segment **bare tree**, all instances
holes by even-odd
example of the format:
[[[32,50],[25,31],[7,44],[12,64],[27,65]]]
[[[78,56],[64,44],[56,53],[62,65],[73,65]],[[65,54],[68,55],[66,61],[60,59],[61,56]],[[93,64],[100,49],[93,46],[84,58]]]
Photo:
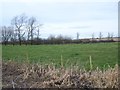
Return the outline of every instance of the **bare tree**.
[[[61,34],[59,35],[55,38],[59,41],[63,40],[64,38]]]
[[[42,26],[42,24],[41,24],[37,26],[39,27],[36,28],[36,34],[35,34],[37,38],[36,37],[37,41],[37,43],[38,45],[41,39],[40,38],[40,26]]]
[[[111,36],[109,32],[108,33],[108,41],[109,41]]]
[[[71,40],[73,39],[69,36],[64,36],[64,39],[67,40]]]
[[[13,33],[13,28],[12,27],[8,27],[4,26],[2,27],[1,28],[2,37],[2,41],[6,46],[8,42],[10,39],[11,41],[11,37]]]
[[[11,41],[14,46],[17,41],[17,31],[15,30],[13,30],[13,32],[11,36]]]
[[[93,32],[92,35],[92,41],[94,41],[95,36]]]
[[[99,40],[101,40],[103,36],[101,31],[99,34]]]
[[[14,25],[15,29],[17,32],[17,34],[20,46],[22,43],[22,39],[25,34],[24,27],[26,23],[27,16],[24,15],[26,14],[22,14],[22,15],[14,17],[11,22],[12,25]]]
[[[110,36],[111,40],[113,40],[113,38],[114,34],[112,32]]]
[[[28,40],[31,39],[31,46],[33,44],[34,34],[34,30],[38,27],[40,26],[36,24],[38,23],[36,23],[37,21],[35,17],[30,17],[28,20],[27,24],[28,32]],[[38,32],[39,34],[39,31]]]
[[[113,40],[114,33],[113,35],[113,33],[108,33],[108,40]]]
[[[38,40],[40,35],[40,31],[38,27],[37,32],[37,40]]]
[[[39,40],[40,36],[40,28],[38,26],[37,31],[37,40]]]
[[[55,40],[56,38],[54,37],[56,36],[51,34],[48,38],[48,40]]]
[[[79,38],[79,33],[77,31],[76,36],[77,34],[77,41]]]
[[[37,40],[38,40],[40,36],[40,27],[44,24],[40,24],[39,26],[39,23],[36,27],[36,31],[35,36],[36,34]]]

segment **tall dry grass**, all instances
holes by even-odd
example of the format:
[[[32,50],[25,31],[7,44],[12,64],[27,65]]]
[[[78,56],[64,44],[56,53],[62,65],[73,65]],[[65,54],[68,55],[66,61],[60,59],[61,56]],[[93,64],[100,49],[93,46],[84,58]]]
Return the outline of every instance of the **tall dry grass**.
[[[113,68],[110,67],[109,69],[105,70],[101,70],[98,68],[95,69],[97,70],[90,70],[88,71],[84,69],[72,68],[66,68],[66,69],[62,67],[60,68],[56,68],[56,67],[51,65],[47,65],[43,66],[38,64],[22,63],[22,64],[16,62],[10,61],[8,62],[3,62],[2,65],[3,77],[2,75],[3,81],[2,79],[3,87],[4,88],[118,88],[118,65],[114,65],[116,66]]]

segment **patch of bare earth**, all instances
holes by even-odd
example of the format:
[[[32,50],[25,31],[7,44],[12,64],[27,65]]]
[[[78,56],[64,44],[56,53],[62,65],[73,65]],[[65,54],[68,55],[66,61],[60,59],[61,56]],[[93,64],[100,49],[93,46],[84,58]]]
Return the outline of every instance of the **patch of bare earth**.
[[[90,71],[83,70],[77,69],[73,69],[55,68],[54,66],[48,65],[43,66],[36,64],[23,63],[21,64],[16,62],[10,61],[8,62],[3,62],[2,65],[2,80],[3,88],[118,88],[118,65],[114,65],[116,66],[114,68],[110,68],[106,70],[102,70],[98,69]]]

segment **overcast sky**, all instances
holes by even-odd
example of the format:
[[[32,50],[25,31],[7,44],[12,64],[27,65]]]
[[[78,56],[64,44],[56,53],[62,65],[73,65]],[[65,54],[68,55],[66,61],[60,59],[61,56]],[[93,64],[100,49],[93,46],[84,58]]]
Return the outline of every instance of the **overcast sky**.
[[[76,38],[76,33],[79,32],[80,34],[80,38],[84,38],[91,37],[91,34],[94,33],[96,37],[98,36],[99,32],[102,32],[104,36],[107,36],[107,32],[114,33],[115,37],[118,33],[118,0],[5,0],[1,0],[0,3],[0,15],[1,19],[0,21],[0,25],[10,25],[11,21],[12,18],[17,15],[24,13],[29,16],[33,16],[36,17],[39,23],[43,24],[43,26],[41,28],[41,37],[45,38],[49,36],[50,34],[57,35],[61,34],[65,35],[70,36],[73,38]]]

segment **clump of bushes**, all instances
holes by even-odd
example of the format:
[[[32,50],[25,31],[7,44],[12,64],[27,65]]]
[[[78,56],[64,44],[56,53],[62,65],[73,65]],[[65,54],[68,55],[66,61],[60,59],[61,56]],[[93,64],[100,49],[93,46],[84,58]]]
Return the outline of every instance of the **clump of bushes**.
[[[109,69],[105,70],[101,70],[98,68],[95,70],[90,70],[88,71],[84,69],[72,68],[66,68],[66,69],[62,67],[60,68],[56,68],[55,66],[49,65],[44,65],[44,66],[37,64],[23,63],[19,63],[11,61],[7,61],[2,63],[2,80],[3,88],[118,88],[118,65],[114,65],[116,66],[113,68],[110,67]]]

